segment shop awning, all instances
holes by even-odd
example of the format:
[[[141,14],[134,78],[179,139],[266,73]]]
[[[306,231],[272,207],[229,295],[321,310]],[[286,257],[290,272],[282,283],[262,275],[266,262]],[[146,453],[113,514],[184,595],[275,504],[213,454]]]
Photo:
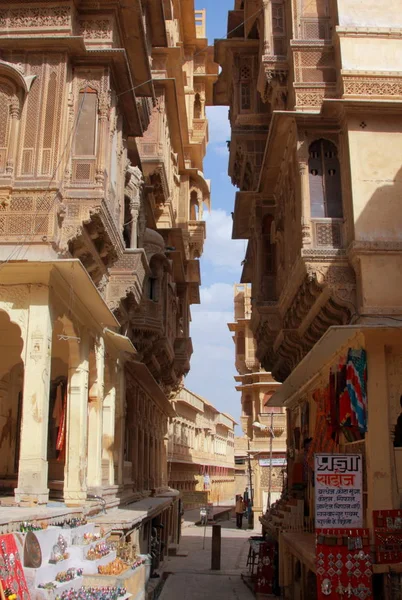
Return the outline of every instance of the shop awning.
[[[105,327],[103,331],[108,340],[114,345],[116,349],[120,351],[130,353],[128,354],[136,355],[137,351],[128,337],[117,333]]]
[[[322,369],[334,359],[339,350],[360,333],[367,332],[371,330],[380,331],[394,331],[402,328],[402,323],[398,324],[396,321],[394,325],[380,324],[362,324],[343,326],[332,326],[326,332],[296,367],[283,383],[277,392],[272,395],[269,401],[269,406],[278,407],[289,406],[292,402],[295,396],[299,396],[319,375]]]

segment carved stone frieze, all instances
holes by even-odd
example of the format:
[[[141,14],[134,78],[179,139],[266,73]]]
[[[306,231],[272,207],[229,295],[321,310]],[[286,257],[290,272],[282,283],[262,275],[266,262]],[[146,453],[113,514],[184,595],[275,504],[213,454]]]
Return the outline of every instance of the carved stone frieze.
[[[370,77],[366,76],[349,76],[343,75],[344,93],[345,96],[367,96],[371,97],[398,96],[402,96],[402,76],[397,77],[387,76],[388,77],[374,76]]]
[[[66,28],[71,27],[72,18],[71,7],[67,5],[63,6],[57,5],[52,6],[22,7],[21,8],[13,7],[4,9],[0,9],[0,28],[3,32],[12,29],[47,29]]]
[[[103,17],[97,18],[87,18],[78,20],[79,34],[85,38],[89,40],[107,40],[111,41],[113,37],[113,22],[112,18]]]

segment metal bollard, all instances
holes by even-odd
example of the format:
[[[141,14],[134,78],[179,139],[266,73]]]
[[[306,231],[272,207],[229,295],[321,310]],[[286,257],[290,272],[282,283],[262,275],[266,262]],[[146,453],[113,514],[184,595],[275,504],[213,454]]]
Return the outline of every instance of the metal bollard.
[[[212,530],[212,536],[211,559],[211,570],[220,570],[221,566],[221,525],[213,525]]]

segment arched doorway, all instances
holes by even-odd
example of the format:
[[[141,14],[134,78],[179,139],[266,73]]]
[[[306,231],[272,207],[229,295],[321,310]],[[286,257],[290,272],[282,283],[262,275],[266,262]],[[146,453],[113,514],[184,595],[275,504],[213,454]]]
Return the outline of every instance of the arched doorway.
[[[0,310],[0,487],[5,491],[12,491],[17,485],[21,430],[24,368],[21,356],[23,349],[23,342],[20,328],[12,322],[6,312]]]

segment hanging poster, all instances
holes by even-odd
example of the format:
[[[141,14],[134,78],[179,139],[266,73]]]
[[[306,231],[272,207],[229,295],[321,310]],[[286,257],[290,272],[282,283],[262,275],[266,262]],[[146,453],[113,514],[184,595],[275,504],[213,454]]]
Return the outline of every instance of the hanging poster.
[[[362,478],[362,456],[349,454],[315,454],[315,528],[361,528],[363,524],[363,501]]]

